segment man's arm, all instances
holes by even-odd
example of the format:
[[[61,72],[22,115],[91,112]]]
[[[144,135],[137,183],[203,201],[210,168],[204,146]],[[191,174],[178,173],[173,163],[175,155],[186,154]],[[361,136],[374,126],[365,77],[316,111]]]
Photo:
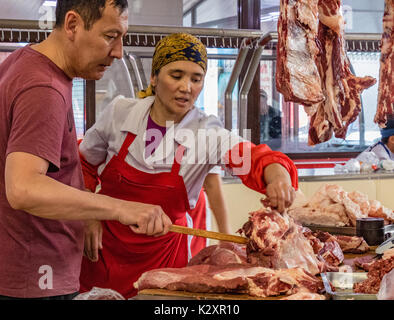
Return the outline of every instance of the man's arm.
[[[50,164],[46,160],[28,153],[20,152],[13,152],[6,157],[5,174],[6,196],[12,208],[25,211],[36,216],[49,219],[64,220],[84,220],[88,219],[103,220],[116,220],[131,227],[135,233],[145,233],[149,235],[159,235],[167,233],[172,222],[159,206],[121,200],[102,195],[92,193],[79,190],[61,183],[45,175]]]

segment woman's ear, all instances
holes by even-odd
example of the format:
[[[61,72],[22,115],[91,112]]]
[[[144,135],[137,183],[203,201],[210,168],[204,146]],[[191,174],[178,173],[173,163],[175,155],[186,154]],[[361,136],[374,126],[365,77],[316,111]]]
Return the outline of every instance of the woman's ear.
[[[152,87],[155,87],[157,84],[157,75],[151,75],[150,79],[150,83]]]

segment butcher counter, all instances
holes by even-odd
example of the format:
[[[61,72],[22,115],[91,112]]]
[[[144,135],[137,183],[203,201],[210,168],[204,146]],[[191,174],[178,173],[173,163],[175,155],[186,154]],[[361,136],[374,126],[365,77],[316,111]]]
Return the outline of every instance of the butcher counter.
[[[284,298],[286,296],[268,297],[264,298],[258,297],[254,297],[244,294],[230,294],[208,293],[197,293],[189,292],[173,291],[162,289],[146,289],[141,291],[138,295],[132,298],[131,300],[279,300]],[[370,247],[370,251],[366,253],[362,254],[344,254],[344,264],[348,265],[352,265],[354,259],[359,258],[365,257],[366,258],[375,256],[375,251],[376,247]],[[355,272],[365,272],[360,269],[356,269]],[[330,299],[330,298],[327,294],[327,298]]]
[[[336,174],[333,168],[318,168],[316,169],[299,169],[299,188],[308,199],[325,183],[341,185],[348,192],[355,191],[359,191],[367,195],[370,200],[378,200],[385,206],[394,210],[394,199],[393,195],[394,177],[394,172],[379,171],[372,173]],[[223,191],[229,214],[230,225],[233,232],[237,231],[247,219],[249,212],[258,210],[261,206],[260,202],[261,194],[244,186],[239,178],[229,177],[223,177]],[[211,219],[211,230],[217,231],[217,227],[213,216]],[[216,242],[209,242],[211,244]]]

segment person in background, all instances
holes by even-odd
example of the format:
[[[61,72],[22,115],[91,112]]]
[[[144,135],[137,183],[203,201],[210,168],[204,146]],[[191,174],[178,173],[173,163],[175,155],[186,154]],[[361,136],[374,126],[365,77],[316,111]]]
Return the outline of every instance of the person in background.
[[[48,38],[39,44],[29,45],[14,52],[0,65],[0,270],[0,299],[71,299],[78,294],[81,263],[84,245],[83,219],[116,220],[127,228],[131,224],[133,232],[159,235],[167,233],[172,222],[159,206],[125,201],[83,191],[84,184],[78,151],[72,105],[72,79],[78,77],[97,80],[103,76],[105,70],[114,60],[122,57],[122,39],[128,28],[127,0],[58,0],[56,10],[56,25]]]
[[[102,183],[100,193],[121,199],[159,205],[175,225],[190,226],[188,212],[196,207],[207,174],[213,167],[220,165],[239,177],[246,186],[267,195],[272,205],[282,212],[293,202],[298,182],[297,170],[293,162],[284,154],[273,151],[266,145],[255,145],[223,128],[222,123],[214,116],[209,116],[193,105],[203,88],[207,65],[207,54],[205,46],[195,36],[181,33],[167,36],[159,41],[153,54],[150,84],[147,90],[140,92],[140,99],[132,99],[119,96],[113,100],[86,134],[79,147],[86,187],[94,192],[98,183]],[[165,235],[154,237],[138,234],[115,221],[91,221],[85,232],[85,249],[87,257],[83,258],[81,270],[81,290],[89,291],[93,286],[113,289],[127,298],[134,296],[138,291],[133,285],[143,272],[157,268],[186,266],[191,256],[187,235],[170,232]]]
[[[267,94],[265,90],[261,89],[260,94],[260,141],[271,141],[275,140],[280,142],[281,134],[281,115],[280,110],[268,105],[268,98]]]
[[[367,152],[374,152],[379,159],[380,160],[394,160],[394,117],[392,117],[387,120],[386,127],[380,129],[381,135],[381,140],[374,144],[369,147],[361,153],[358,157]]]

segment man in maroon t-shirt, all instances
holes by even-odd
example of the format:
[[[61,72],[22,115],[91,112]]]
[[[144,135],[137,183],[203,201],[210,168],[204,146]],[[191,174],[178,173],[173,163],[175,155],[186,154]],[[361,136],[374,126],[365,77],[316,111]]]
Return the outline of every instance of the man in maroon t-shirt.
[[[171,222],[160,207],[134,202],[125,201],[85,191],[78,152],[72,107],[72,78],[77,77],[96,80],[101,78],[104,72],[114,59],[123,57],[122,39],[128,27],[127,0],[107,0],[97,1],[75,0],[57,0],[56,25],[48,39],[37,45],[28,46],[12,53],[0,66],[0,299],[17,298],[43,298],[70,299],[78,292],[80,267],[83,251],[83,219],[116,220],[131,227],[134,232],[152,235],[160,235],[168,232]]]

